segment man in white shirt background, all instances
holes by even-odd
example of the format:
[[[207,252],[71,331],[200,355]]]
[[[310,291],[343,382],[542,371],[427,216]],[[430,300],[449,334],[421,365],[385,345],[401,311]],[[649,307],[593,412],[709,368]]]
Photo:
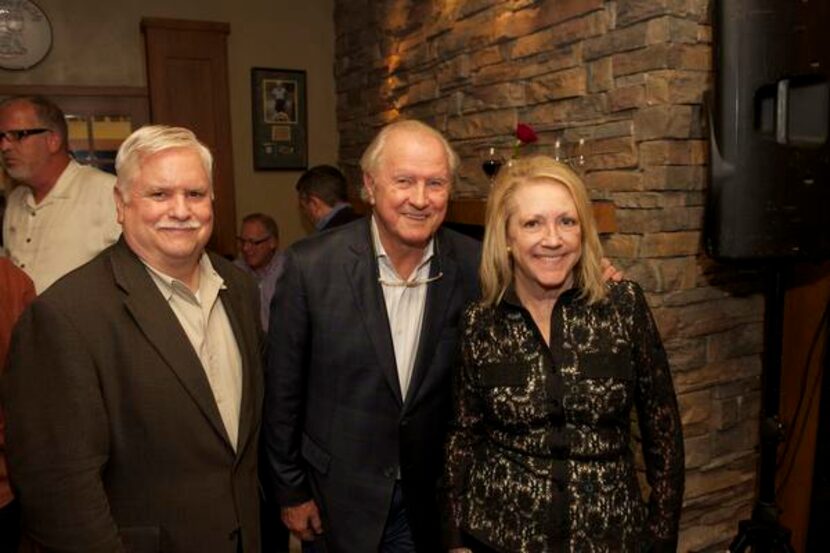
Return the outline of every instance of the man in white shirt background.
[[[117,240],[121,227],[117,224],[113,192],[116,177],[92,167],[80,165],[71,158],[68,148],[68,132],[63,112],[52,102],[42,96],[16,96],[0,102],[0,159],[6,172],[19,186],[9,194],[3,224],[3,243],[9,258],[32,278],[39,294],[60,277],[89,260]]]

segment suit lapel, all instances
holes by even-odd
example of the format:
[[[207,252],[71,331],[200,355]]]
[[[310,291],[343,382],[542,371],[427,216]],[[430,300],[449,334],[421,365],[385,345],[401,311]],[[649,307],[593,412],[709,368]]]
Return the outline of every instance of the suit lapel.
[[[361,238],[350,247],[354,257],[346,266],[348,276],[356,303],[373,345],[380,365],[389,385],[399,404],[403,403],[392,341],[386,308],[381,288],[378,282],[378,272],[374,252],[370,242],[371,235],[367,225],[357,225],[357,232],[361,233]]]
[[[220,276],[225,280],[227,288],[221,290],[219,296],[222,302],[231,325],[233,333],[236,339],[242,362],[242,385],[239,423],[236,452],[238,459],[248,442],[253,430],[253,423],[255,419],[256,398],[254,394],[254,368],[259,366],[250,356],[250,352],[259,352],[258,344],[251,344],[245,339],[252,334],[245,332],[239,314],[243,312],[243,305],[244,299],[240,295],[240,288],[231,284],[227,276],[220,272]],[[214,264],[215,269],[218,264]]]
[[[230,442],[226,432],[211,389],[200,361],[181,325],[155,284],[143,264],[129,249],[122,238],[113,252],[112,260],[115,279],[118,285],[126,292],[125,307],[131,314],[139,328],[158,352],[206,417],[210,425],[230,447]]]
[[[431,277],[437,276],[439,270],[443,273],[442,277],[429,284],[417,354],[406,399],[406,404],[411,404],[428,373],[438,343],[445,326],[447,310],[451,302],[452,292],[455,287],[458,272],[456,264],[449,245],[443,242],[439,243],[441,235],[440,229],[435,238],[435,258],[438,263],[432,263],[430,273]]]

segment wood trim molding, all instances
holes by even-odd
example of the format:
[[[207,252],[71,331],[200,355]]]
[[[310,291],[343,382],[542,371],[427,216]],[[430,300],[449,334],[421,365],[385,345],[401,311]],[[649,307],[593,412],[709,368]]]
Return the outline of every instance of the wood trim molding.
[[[146,17],[141,19],[140,26],[143,33],[147,28],[152,28],[185,31],[205,31],[219,33],[230,34],[230,24],[221,22],[184,20],[177,19],[150,17]]]
[[[139,97],[146,98],[149,90],[145,87],[115,86],[86,86],[64,85],[14,85],[0,84],[0,96],[25,95],[41,95],[49,97],[60,96],[115,97]]]

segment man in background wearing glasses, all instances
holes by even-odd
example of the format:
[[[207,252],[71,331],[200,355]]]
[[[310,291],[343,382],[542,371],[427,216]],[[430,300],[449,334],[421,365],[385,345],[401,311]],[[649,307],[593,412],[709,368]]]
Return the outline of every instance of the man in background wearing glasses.
[[[237,239],[240,256],[233,262],[257,281],[260,290],[261,318],[262,327],[267,333],[271,300],[274,294],[276,283],[283,271],[283,254],[279,251],[279,231],[276,221],[271,217],[262,213],[247,214],[243,219],[240,234]]]
[[[0,105],[0,158],[7,173],[19,185],[9,195],[3,223],[3,243],[9,258],[32,278],[38,294],[60,277],[89,260],[118,239],[121,227],[117,224],[113,190],[116,177],[92,167],[80,165],[70,157],[67,142],[67,127],[63,113],[54,103],[40,96],[18,96],[4,100]]]
[[[339,553],[376,551],[402,553],[439,551],[439,512],[436,502],[436,485],[442,470],[445,432],[450,415],[450,370],[456,349],[457,319],[466,303],[478,296],[477,275],[480,245],[473,240],[443,227],[458,158],[444,137],[433,128],[411,119],[386,126],[368,147],[361,161],[364,197],[371,206],[372,215],[300,241],[286,251],[285,269],[274,297],[269,334],[264,417],[268,462],[285,524],[298,538],[315,541],[315,550]]]

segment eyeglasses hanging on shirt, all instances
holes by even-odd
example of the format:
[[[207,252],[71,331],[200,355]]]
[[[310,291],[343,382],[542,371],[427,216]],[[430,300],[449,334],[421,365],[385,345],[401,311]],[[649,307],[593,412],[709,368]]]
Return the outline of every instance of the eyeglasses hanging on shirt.
[[[378,281],[381,285],[397,287],[403,287],[412,288],[433,282],[438,280],[444,276],[443,272],[439,272],[437,275],[429,277],[410,280],[405,281],[403,280],[392,281],[383,279],[382,277],[378,277]]]
[[[437,273],[433,276],[419,278],[415,278],[410,280],[389,280],[385,279],[381,276],[378,276],[378,281],[382,286],[401,287],[412,288],[431,283],[441,279],[444,275],[440,265],[440,257],[438,254],[438,245],[435,241],[434,251],[432,256],[430,259],[430,263],[434,260],[436,265]],[[414,272],[417,274],[418,270]]]

